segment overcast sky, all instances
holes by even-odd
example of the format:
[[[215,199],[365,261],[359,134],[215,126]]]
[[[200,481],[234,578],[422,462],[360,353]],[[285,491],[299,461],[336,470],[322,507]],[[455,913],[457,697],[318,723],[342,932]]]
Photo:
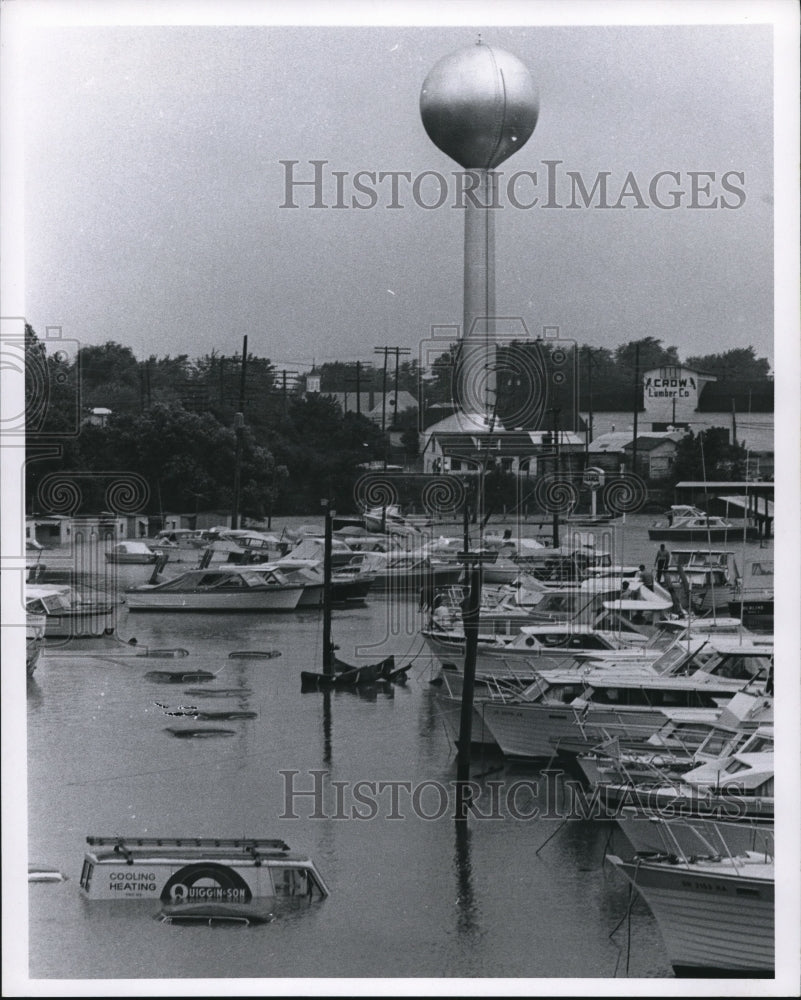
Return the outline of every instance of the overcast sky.
[[[24,43],[24,312],[38,333],[53,324],[84,344],[119,341],[140,356],[239,352],[245,333],[250,351],[295,370],[332,358],[374,360],[373,347],[388,344],[417,350],[434,325],[461,322],[463,211],[453,207],[455,165],[429,141],[419,117],[420,86],[436,60],[478,39],[513,53],[527,64],[540,92],[540,120],[529,142],[500,168],[507,179],[516,171],[536,171],[538,187],[525,177],[516,191],[520,203],[541,197],[530,210],[507,203],[496,215],[497,309],[501,315],[522,317],[533,335],[550,325],[581,342],[610,347],[647,335],[677,346],[681,357],[750,345],[773,362],[773,26],[582,26],[578,23],[560,26],[381,27],[179,26],[43,26],[27,31]],[[335,171],[341,171],[345,203],[350,206],[357,171],[439,171],[449,182],[447,204],[430,210],[416,204],[411,184],[402,180],[395,210],[388,181],[376,185],[378,203],[372,208],[314,209],[311,187],[294,188],[295,210],[286,204],[286,169],[281,160],[297,160],[296,179],[313,178],[312,160],[324,160],[324,203],[337,203]],[[571,202],[570,171],[579,173],[588,190],[605,170],[610,208],[546,208],[546,160],[558,161],[556,202]],[[678,209],[656,208],[648,186],[662,170],[680,175],[659,180],[655,195],[665,203],[681,191]],[[694,202],[717,207],[692,208],[692,171],[707,171]],[[417,198],[434,201],[438,192],[430,177]]]

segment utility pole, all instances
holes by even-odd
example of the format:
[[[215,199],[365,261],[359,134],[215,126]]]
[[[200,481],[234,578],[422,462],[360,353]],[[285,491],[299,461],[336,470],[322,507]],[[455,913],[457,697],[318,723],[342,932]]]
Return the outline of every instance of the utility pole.
[[[558,407],[553,407],[553,434],[554,456],[554,464],[555,476],[559,477],[560,469],[559,423],[559,415],[560,411]],[[552,520],[552,543],[554,548],[559,548],[560,544],[559,521],[559,514],[557,509],[554,509]]]
[[[361,378],[362,370],[361,361],[356,361],[356,372],[355,379],[347,378],[345,381],[346,386],[353,384],[355,384],[357,401],[356,399],[356,411],[357,415],[361,416]],[[347,388],[346,390],[346,399],[347,397]]]
[[[469,513],[465,502],[463,513],[464,549],[458,557],[465,567],[465,574],[470,584],[462,606],[465,646],[459,738],[457,752],[456,806],[455,819],[458,829],[461,824],[466,824],[472,800],[472,790],[470,784],[470,754],[472,738],[472,720],[482,584],[482,559],[486,557],[480,552],[469,552]]]
[[[396,346],[394,349],[395,355],[395,381],[394,404],[393,426],[397,426],[398,408],[399,374],[399,358],[400,354],[408,355],[412,352],[408,349],[401,348]]]
[[[394,403],[394,419],[397,420],[397,394],[398,360],[400,354],[410,354],[410,349],[396,346],[374,347],[374,353],[383,353],[384,357],[382,392],[382,434],[386,436],[386,395],[388,360],[388,355],[394,352],[396,361],[396,387]],[[387,446],[385,440],[385,447],[384,468],[386,468],[387,460]]]
[[[286,370],[281,370],[282,382],[281,381],[282,388],[282,402],[284,415],[287,411],[288,391],[287,375],[297,376],[298,372],[293,370],[290,371]]]
[[[632,460],[632,471],[636,476],[637,464],[637,445],[638,423],[639,397],[639,374],[640,352],[640,343],[635,343],[635,366],[634,370],[633,429]]]
[[[234,428],[236,436],[235,465],[231,525],[232,531],[239,528],[239,514],[241,483],[241,470],[244,423],[245,395],[247,355],[247,335],[243,339],[243,345],[242,362],[240,376],[239,410],[234,417]]]
[[[587,446],[586,450],[587,456],[589,447],[593,437],[593,424],[594,420],[593,407],[593,397],[592,374],[593,364],[592,349],[587,345],[586,350],[588,358],[587,372],[588,388],[588,431],[586,441]]]
[[[331,618],[332,570],[331,566],[332,558],[332,500],[321,501],[325,509],[324,552],[323,636],[323,672],[326,677],[332,677],[334,673],[334,660],[331,639]]]

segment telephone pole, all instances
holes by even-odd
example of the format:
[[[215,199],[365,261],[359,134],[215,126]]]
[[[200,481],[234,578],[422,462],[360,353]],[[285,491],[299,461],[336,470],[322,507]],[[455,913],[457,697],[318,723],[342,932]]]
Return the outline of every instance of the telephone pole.
[[[239,529],[239,513],[241,481],[242,446],[243,442],[247,353],[247,334],[243,338],[243,347],[239,394],[239,409],[234,418],[234,428],[236,436],[235,464],[232,513],[231,518],[231,530]]]
[[[346,378],[345,383],[346,387],[345,391],[347,403],[347,386],[355,384],[356,392],[356,411],[357,415],[361,416],[361,391],[362,369],[362,363],[356,360],[356,371],[355,378]],[[347,408],[345,404],[345,410],[347,413]]]
[[[399,356],[402,354],[407,355],[411,353],[410,349],[397,346],[386,346],[374,347],[374,353],[383,353],[384,357],[383,372],[382,399],[382,434],[386,435],[386,391],[388,367],[388,357],[391,353],[395,355],[395,389],[393,426],[397,419],[397,396],[398,378]],[[386,443],[385,446],[385,454],[384,465],[386,469]]]

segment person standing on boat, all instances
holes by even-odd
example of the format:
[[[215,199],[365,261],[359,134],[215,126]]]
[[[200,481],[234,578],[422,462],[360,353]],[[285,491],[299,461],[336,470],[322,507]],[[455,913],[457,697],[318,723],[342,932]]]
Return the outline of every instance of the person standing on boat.
[[[654,565],[655,569],[655,577],[657,583],[662,583],[669,566],[670,558],[670,553],[663,542],[657,552]]]

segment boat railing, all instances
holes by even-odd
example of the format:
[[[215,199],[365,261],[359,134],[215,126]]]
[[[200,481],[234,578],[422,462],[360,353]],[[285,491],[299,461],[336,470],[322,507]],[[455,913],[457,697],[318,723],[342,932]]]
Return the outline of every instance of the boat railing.
[[[719,849],[690,821],[682,824],[697,837],[702,847],[703,853],[691,854],[682,846],[671,825],[664,817],[652,817],[657,826],[658,832],[667,853],[689,867],[695,862],[703,860],[716,861],[726,860],[736,872],[741,873],[745,865],[755,860],[749,855],[733,854],[725,838],[715,824],[712,828],[720,845]],[[773,858],[764,849],[764,862],[769,862]]]
[[[524,694],[528,685],[516,677],[503,677],[495,675],[487,675],[486,680],[487,689],[490,695],[490,700],[506,703],[523,700],[531,700]]]

